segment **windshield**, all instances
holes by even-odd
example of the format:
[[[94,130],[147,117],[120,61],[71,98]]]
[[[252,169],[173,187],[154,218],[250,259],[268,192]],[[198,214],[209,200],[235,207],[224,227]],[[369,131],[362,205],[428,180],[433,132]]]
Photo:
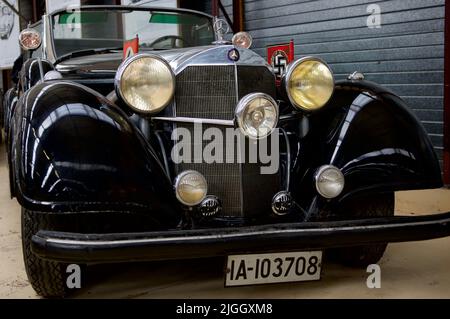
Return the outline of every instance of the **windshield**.
[[[124,42],[138,37],[140,50],[160,50],[198,46],[211,44],[215,38],[211,18],[192,13],[145,9],[146,10],[128,9],[124,10],[100,9],[59,13],[52,17],[53,35],[55,52],[58,57],[77,51],[92,49],[114,48],[118,49],[122,48]]]

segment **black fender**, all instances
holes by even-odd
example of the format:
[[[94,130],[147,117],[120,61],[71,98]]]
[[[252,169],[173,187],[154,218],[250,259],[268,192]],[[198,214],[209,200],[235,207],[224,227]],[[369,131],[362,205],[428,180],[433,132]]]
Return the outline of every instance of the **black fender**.
[[[3,99],[3,108],[4,116],[2,125],[4,129],[6,134],[8,135],[9,131],[11,115],[12,115],[13,111],[18,99],[18,96],[16,88],[11,88],[5,92]]]
[[[172,185],[154,151],[140,133],[121,110],[100,94],[84,86],[67,81],[41,83],[26,92],[19,101],[14,117],[14,129],[12,161],[15,182],[16,196],[21,205],[28,209],[47,212],[136,212],[152,214],[158,222],[172,227],[179,222],[180,209],[175,198]]]
[[[297,198],[312,198],[312,204],[329,203],[318,196],[314,186],[314,176],[318,168],[323,165],[333,165],[342,170],[346,182],[344,192],[330,203],[338,203],[364,193],[375,192],[379,193],[443,187],[442,178],[439,163],[432,144],[423,126],[403,100],[393,93],[370,81],[341,81],[336,83],[335,91],[331,100],[324,109],[309,116],[309,133],[302,141],[302,148],[297,167],[294,167],[294,178],[298,182],[292,186]]]
[[[11,88],[5,93],[3,102],[4,114],[4,122],[5,142],[5,146],[6,150],[8,167],[11,168],[11,135],[12,137],[11,128],[11,118],[19,99],[17,89],[15,88]],[[8,170],[9,176],[9,180],[10,194],[12,198],[14,195],[13,177],[11,169]]]

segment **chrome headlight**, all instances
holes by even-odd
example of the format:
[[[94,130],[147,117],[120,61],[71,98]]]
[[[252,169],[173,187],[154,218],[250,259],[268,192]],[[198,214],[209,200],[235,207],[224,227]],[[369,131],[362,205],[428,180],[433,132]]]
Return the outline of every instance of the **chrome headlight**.
[[[128,106],[138,112],[151,114],[158,113],[166,107],[173,97],[175,89],[175,76],[169,64],[159,56],[147,54],[141,54],[132,57],[123,62],[117,73],[115,81],[117,94]]]
[[[321,108],[327,104],[331,97],[334,91],[334,76],[329,66],[319,58],[307,57],[291,63],[288,67],[285,78],[285,89],[292,104],[298,108],[307,111],[313,111]]]
[[[340,169],[334,166],[330,165],[327,165],[320,167],[316,173],[315,178],[316,189],[321,196],[327,199],[335,198],[340,195],[344,188],[345,184],[345,179],[343,174]]]
[[[248,95],[247,95],[239,101],[236,110],[236,119],[239,127],[242,133],[252,139],[259,139],[264,138],[270,135],[276,127],[278,123],[278,117],[279,113],[278,106],[274,99],[269,95],[262,93],[253,93]]]
[[[207,184],[206,180],[203,175],[196,171],[190,170],[182,172],[176,179],[175,184],[175,190],[177,199],[183,204],[187,206],[195,206],[201,203],[205,198],[207,194]]]
[[[41,36],[39,32],[33,29],[29,28],[27,28],[20,32],[19,37],[19,41],[20,45],[23,49],[28,51],[31,50],[36,50],[41,46],[42,40]]]
[[[246,32],[237,32],[232,38],[232,42],[235,47],[240,48],[248,49],[251,47],[253,40],[250,34]]]

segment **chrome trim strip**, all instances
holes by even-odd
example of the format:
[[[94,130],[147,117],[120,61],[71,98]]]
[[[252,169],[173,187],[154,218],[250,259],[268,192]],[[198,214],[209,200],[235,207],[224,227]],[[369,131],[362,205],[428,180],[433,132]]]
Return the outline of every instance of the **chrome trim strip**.
[[[280,115],[279,120],[279,122],[284,121],[294,120],[297,119],[301,119],[303,115],[302,113],[290,113],[292,114]]]
[[[154,6],[145,6],[139,5],[141,6],[131,5],[82,5],[80,6],[68,6],[58,10],[48,13],[53,16],[57,14],[66,12],[68,8],[71,10],[86,10],[84,11],[93,10],[122,10],[145,11],[151,11],[149,10],[158,11],[162,11],[180,13],[189,13],[205,17],[212,19],[213,17],[212,15],[202,12],[194,10],[187,9],[166,7]]]
[[[37,58],[38,65],[39,69],[40,77],[41,78],[40,82],[44,82],[44,76],[45,76],[42,63],[42,59],[41,58]],[[31,71],[31,68],[30,69]],[[31,77],[30,78],[31,80]]]
[[[212,62],[210,63],[187,63],[185,66],[184,64],[178,69],[176,69],[175,74],[177,75],[179,74],[187,68],[193,66],[230,66],[234,64],[232,63],[218,63]],[[245,63],[236,63],[236,65],[249,66],[262,67],[260,66],[266,67],[272,72],[273,72],[272,68],[267,66],[267,65],[255,63],[249,63],[251,64]]]
[[[241,212],[241,216],[244,216],[244,204],[243,177],[243,163],[244,161],[240,158],[238,159],[239,163],[240,183],[240,200]],[[239,82],[237,65],[238,64],[234,63],[235,79],[236,102],[236,105],[239,105]],[[239,158],[240,156],[241,158],[242,154],[240,154],[241,146],[238,141],[237,150]],[[237,123],[236,111],[235,112],[235,119]]]
[[[74,79],[76,80],[70,79],[75,82],[79,82],[85,84],[110,84],[114,85],[114,79],[112,78],[104,78],[100,79],[92,78],[94,79],[86,78],[83,78],[79,79]],[[115,93],[115,90],[114,91]]]
[[[164,165],[166,172],[166,174],[171,181],[172,179],[170,175],[170,171],[169,164],[167,156],[166,148],[165,147],[159,131],[155,131],[155,133],[154,133],[157,138],[161,151],[161,152],[163,159]]]
[[[43,21],[43,34],[44,32],[43,39],[43,58],[48,60],[52,63],[55,63],[56,59],[53,41],[52,36],[53,38],[53,34],[50,21],[50,16],[48,15],[43,15],[42,19]]]
[[[207,124],[216,125],[229,126],[234,127],[234,121],[230,120],[225,120],[205,119],[199,118],[179,117],[153,117],[150,119],[160,121],[165,121],[177,123],[192,123]]]
[[[291,163],[291,153],[289,137],[284,129],[280,129],[285,139],[286,145],[286,158],[287,156],[286,164],[287,168],[286,169],[286,184],[285,191],[289,193],[290,187],[290,183]]]

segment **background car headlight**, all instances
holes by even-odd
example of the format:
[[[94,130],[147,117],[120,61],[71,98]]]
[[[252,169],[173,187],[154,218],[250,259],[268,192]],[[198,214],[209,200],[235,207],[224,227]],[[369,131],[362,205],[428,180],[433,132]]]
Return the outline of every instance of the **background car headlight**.
[[[190,206],[195,206],[201,203],[205,198],[207,194],[207,184],[206,180],[203,175],[196,171],[191,171],[182,172],[176,179],[175,186],[176,196],[179,201],[185,205]]]
[[[21,46],[24,50],[34,50],[38,49],[41,45],[42,41],[41,36],[39,32],[33,29],[29,28],[27,28],[20,32],[19,38],[19,42]]]
[[[236,109],[236,118],[240,129],[243,134],[253,139],[259,139],[264,138],[271,134],[278,124],[278,117],[279,113],[278,106],[274,99],[267,94],[259,93],[253,93],[246,96],[240,100]]]
[[[235,34],[232,39],[232,42],[235,47],[248,49],[251,47],[252,43],[252,38],[250,34],[246,32],[239,32]]]
[[[173,97],[175,89],[175,77],[169,64],[161,58],[155,55],[142,54],[131,57],[120,66],[116,76],[116,92],[127,105],[138,112],[152,114],[160,112],[170,102]]]
[[[334,77],[332,72],[328,65],[319,59],[310,57],[306,57],[290,64],[287,70],[285,80],[285,89],[292,104],[297,107],[306,111],[313,111],[322,108],[330,99],[334,91]]]
[[[340,195],[344,188],[345,184],[345,179],[343,174],[340,169],[331,165],[326,165],[321,167],[320,167],[316,173],[315,177],[316,189],[322,197],[329,199],[335,198]]]

